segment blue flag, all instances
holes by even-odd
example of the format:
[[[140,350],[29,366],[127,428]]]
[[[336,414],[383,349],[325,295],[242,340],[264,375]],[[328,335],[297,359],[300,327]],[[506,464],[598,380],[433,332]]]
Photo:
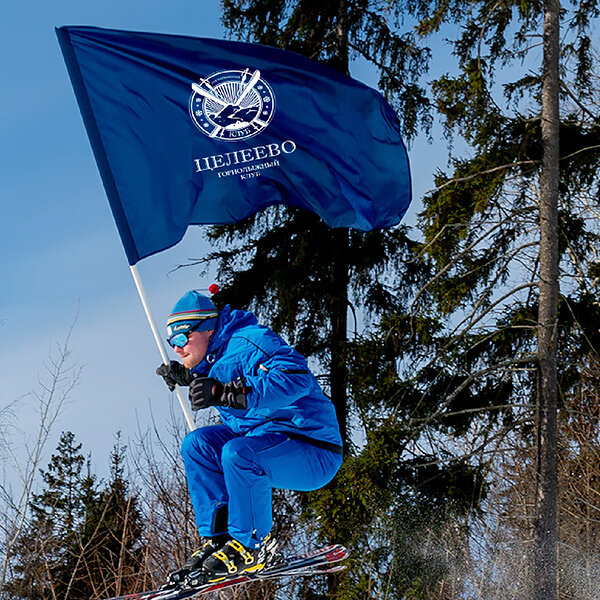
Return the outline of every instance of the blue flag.
[[[376,91],[336,71],[300,55],[270,47],[239,42],[84,27],[60,27],[57,34],[102,179],[130,265],[180,242],[190,224],[221,224],[237,222],[266,207],[280,203],[315,211],[330,227],[351,227],[365,231],[399,224],[410,202],[410,176],[407,154],[400,135],[398,118],[383,97]]]

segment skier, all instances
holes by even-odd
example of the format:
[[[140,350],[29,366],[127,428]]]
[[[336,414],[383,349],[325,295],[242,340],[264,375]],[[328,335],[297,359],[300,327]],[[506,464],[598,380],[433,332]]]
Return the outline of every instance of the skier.
[[[169,574],[168,583],[172,585],[202,581],[217,582],[231,575],[262,570],[273,554],[275,542],[272,536],[272,488],[306,491],[318,489],[333,479],[342,462],[342,444],[333,404],[324,394],[303,357],[269,328],[259,325],[252,312],[231,309],[229,304],[219,311],[207,296],[193,290],[186,293],[176,304],[167,321],[168,342],[180,359],[156,369],[171,390],[177,385],[189,386],[190,407],[195,411],[215,405],[220,413],[222,424],[195,429],[184,438],[181,451],[201,545],[181,568]]]

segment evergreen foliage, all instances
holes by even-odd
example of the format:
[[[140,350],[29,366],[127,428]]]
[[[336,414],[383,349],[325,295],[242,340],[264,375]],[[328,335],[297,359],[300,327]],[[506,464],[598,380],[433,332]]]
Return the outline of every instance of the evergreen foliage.
[[[81,452],[82,445],[76,443],[74,433],[63,432],[48,466],[41,474],[44,486],[40,493],[34,495],[31,504],[31,516],[18,541],[12,561],[14,575],[5,588],[10,597],[31,600],[82,598],[102,598],[121,594],[131,589],[134,578],[140,568],[141,516],[137,507],[137,501],[124,477],[125,448],[117,443],[111,455],[111,477],[105,485],[100,485],[90,471],[90,465]]]
[[[531,64],[527,52],[531,39],[541,31],[541,12],[535,3],[426,3],[425,13],[436,14],[436,20],[424,19],[419,26],[425,33],[439,32],[443,23],[452,20],[461,24],[461,32],[452,43],[459,62],[459,73],[442,75],[432,86],[438,109],[450,134],[462,136],[469,147],[470,158],[453,158],[452,173],[438,172],[435,191],[425,197],[420,225],[424,235],[423,253],[439,272],[417,296],[412,313],[435,319],[441,317],[453,324],[438,335],[438,350],[424,372],[433,369],[438,390],[451,400],[446,410],[477,409],[500,402],[507,407],[498,413],[505,422],[517,423],[524,402],[533,405],[537,395],[537,338],[540,274],[539,183],[542,169],[541,94],[542,72],[537,70],[522,78],[522,63]],[[590,101],[595,98],[589,32],[591,20],[599,14],[596,1],[566,9],[562,15],[567,43],[562,48],[561,79],[563,104],[560,127],[561,156],[559,174],[560,201],[558,250],[561,268],[558,313],[558,378],[562,395],[572,390],[587,354],[598,350],[598,306],[593,295],[597,285],[589,276],[597,262],[598,222],[595,212],[599,188],[600,149],[596,143],[600,116],[574,100],[573,90]],[[461,358],[451,369],[453,380],[442,367],[452,355]],[[503,89],[506,100],[494,99]],[[462,382],[469,381],[468,399]]]
[[[105,486],[98,494],[97,500],[90,506],[81,527],[81,546],[85,548],[84,559],[86,570],[83,583],[90,586],[88,593],[95,593],[102,597],[121,595],[134,587],[142,560],[142,549],[141,545],[143,529],[142,518],[138,505],[139,501],[133,493],[124,475],[126,447],[120,444],[120,435],[110,455],[110,478]]]
[[[55,594],[62,597],[67,597],[73,584],[78,552],[73,552],[77,545],[77,529],[86,516],[87,507],[94,502],[96,495],[94,477],[84,472],[86,461],[81,452],[81,444],[77,444],[72,432],[63,432],[48,466],[41,474],[45,487],[39,494],[34,495],[31,504],[31,519],[21,535],[15,550],[17,557],[14,569],[16,575],[7,587],[13,597],[39,599],[53,598]]]
[[[436,23],[424,18],[422,32],[439,32],[444,22],[452,19],[462,27],[452,42],[459,72],[442,76],[431,86],[448,135],[459,135],[467,145],[469,157],[454,158],[451,173],[438,173],[435,190],[425,198],[421,224],[425,238],[424,253],[439,271],[419,297],[413,312],[433,317],[443,315],[453,324],[439,336],[440,350],[426,366],[436,372],[435,383],[441,384],[446,412],[482,411],[496,394],[502,423],[490,439],[487,429],[480,430],[481,450],[516,426],[537,443],[535,543],[532,552],[536,560],[530,595],[540,598],[556,598],[556,405],[571,392],[589,352],[597,354],[597,330],[593,323],[598,316],[587,273],[595,263],[599,229],[593,206],[597,203],[599,149],[596,143],[598,115],[578,101],[579,97],[595,103],[590,38],[592,20],[598,16],[598,2],[568,5],[560,14],[564,43],[558,56],[559,3],[482,3],[424,3],[437,14]],[[532,64],[531,39],[543,39],[543,62]],[[448,373],[444,367],[448,354],[464,357]],[[551,58],[556,49],[556,64]]]
[[[408,28],[398,26],[404,21],[404,3],[384,3],[371,0],[299,0],[223,0],[223,21],[228,30],[237,37],[293,51],[347,73],[349,68],[349,60],[361,57],[374,67],[378,76],[378,86],[397,111],[406,136],[410,138],[423,129],[428,129],[431,123],[430,101],[419,79],[428,69],[430,51],[417,43],[417,36]]]

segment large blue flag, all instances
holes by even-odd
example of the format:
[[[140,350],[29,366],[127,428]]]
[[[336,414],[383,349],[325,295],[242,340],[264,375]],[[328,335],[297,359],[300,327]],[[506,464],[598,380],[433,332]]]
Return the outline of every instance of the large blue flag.
[[[394,111],[378,92],[330,68],[297,54],[265,46],[238,42],[83,27],[60,27],[57,34],[117,226],[130,264],[179,243],[190,224],[220,224],[237,222],[266,207],[281,203],[314,211],[331,227],[352,227],[364,231],[396,225],[410,204],[410,177],[408,159]]]

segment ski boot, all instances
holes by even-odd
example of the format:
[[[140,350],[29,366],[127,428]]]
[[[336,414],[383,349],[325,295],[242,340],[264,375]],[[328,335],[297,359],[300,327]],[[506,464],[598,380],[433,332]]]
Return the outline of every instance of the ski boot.
[[[181,568],[170,572],[167,576],[167,581],[162,589],[170,589],[180,587],[186,582],[186,579],[190,573],[200,570],[205,559],[223,547],[230,538],[226,533],[212,538],[209,537],[201,538],[200,546],[190,557]]]
[[[262,570],[274,562],[277,543],[271,534],[268,534],[258,549],[251,549],[244,547],[238,540],[231,539],[220,549],[214,552],[203,561],[202,574],[205,582],[214,583],[244,573],[254,573]],[[185,583],[190,584],[194,576],[192,572]]]

